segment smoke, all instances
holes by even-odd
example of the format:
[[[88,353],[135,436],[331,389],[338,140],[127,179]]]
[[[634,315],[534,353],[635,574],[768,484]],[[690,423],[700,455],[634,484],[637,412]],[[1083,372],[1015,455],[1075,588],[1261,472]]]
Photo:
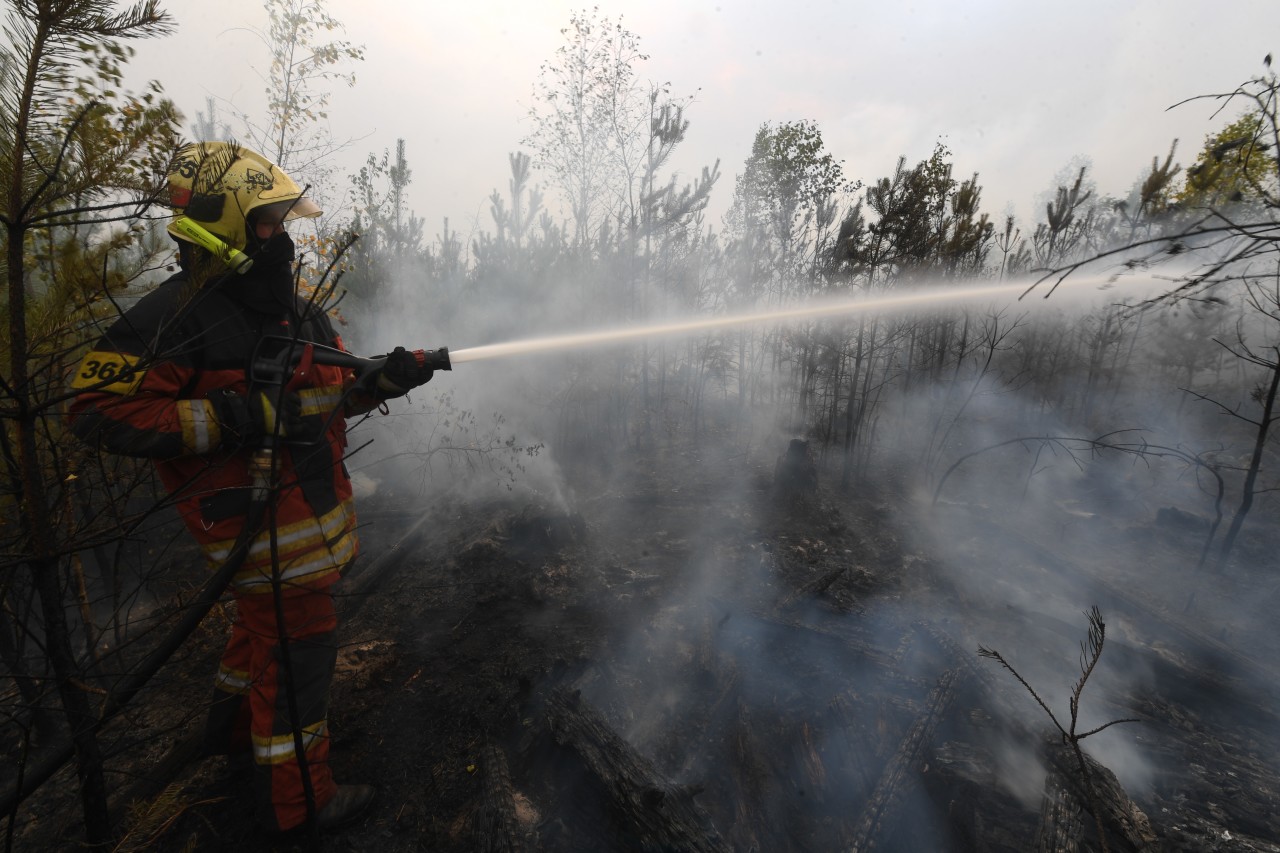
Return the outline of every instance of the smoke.
[[[1172,748],[1152,719],[1179,666],[1210,666],[1202,638],[1262,649],[1274,596],[1209,576],[1195,565],[1217,510],[1215,471],[1236,495],[1252,429],[1222,412],[1249,406],[1250,370],[1211,340],[1255,335],[1267,322],[1210,304],[1137,309],[1167,283],[1151,277],[1071,279],[1048,299],[1023,283],[987,288],[888,294],[898,301],[853,311],[847,298],[736,317],[698,312],[657,289],[637,289],[627,303],[672,306],[672,313],[641,322],[609,322],[636,313],[592,304],[608,283],[550,267],[455,287],[411,267],[395,275],[387,312],[362,316],[350,340],[358,352],[445,345],[473,356],[353,431],[353,446],[376,439],[353,457],[353,468],[385,490],[478,498],[511,490],[563,512],[609,513],[592,528],[594,545],[618,556],[627,579],[600,604],[614,622],[609,646],[577,685],[671,778],[696,782],[755,755],[786,756],[786,766],[765,768],[759,789],[732,792],[785,827],[801,819],[819,825],[836,807],[813,794],[822,789],[845,804],[864,802],[877,780],[863,776],[871,758],[855,733],[883,725],[897,738],[912,715],[888,701],[914,679],[928,684],[938,673],[909,655],[890,666],[867,658],[909,645],[909,625],[940,625],[970,653],[980,645],[1000,650],[1066,726],[1090,606],[1099,605],[1108,628],[1105,649],[1081,696],[1078,732],[1131,716],[1144,722],[1114,726],[1082,742],[1137,798],[1149,797]],[[991,780],[1026,810],[1035,810],[1045,776],[1036,745],[1009,733],[1050,729],[1045,712],[1004,669],[977,660],[1012,709],[982,742]],[[795,436],[809,439],[827,492],[789,517],[768,489],[775,458]],[[1269,497],[1261,494],[1240,553],[1267,559]],[[849,610],[834,613],[825,596],[795,592],[841,564],[849,569],[834,585]],[[853,394],[821,354],[840,352],[847,362],[860,346],[866,365]],[[840,442],[856,396],[866,406],[849,465]],[[865,497],[894,507],[872,530],[854,510]],[[794,352],[817,352],[811,364],[772,355],[784,339]],[[813,371],[811,399],[795,395],[806,371]],[[638,500],[622,511],[610,504],[622,495]],[[842,468],[849,471],[849,493],[837,491]]]
[[[1222,382],[1206,392],[1240,404],[1230,391],[1237,381],[1204,335],[1204,326],[1224,324],[1213,312],[1122,314],[1097,296],[1024,314],[988,360],[975,353],[968,366],[881,399],[878,448],[867,476],[910,474],[916,510],[899,524],[912,549],[934,556],[937,590],[919,590],[881,612],[877,603],[858,616],[881,648],[893,648],[901,625],[918,618],[945,625],[968,643],[1001,649],[1065,727],[1071,727],[1071,696],[1081,674],[1080,648],[1089,627],[1084,611],[1097,604],[1108,627],[1104,652],[1081,693],[1078,733],[1130,716],[1140,721],[1113,726],[1082,741],[1086,750],[1116,775],[1132,796],[1150,801],[1173,746],[1150,696],[1169,696],[1181,668],[1240,677],[1265,694],[1280,686],[1269,673],[1237,672],[1233,657],[1217,658],[1205,641],[1229,638],[1235,648],[1265,649],[1274,591],[1259,597],[1247,585],[1210,577],[1195,566],[1215,510],[1216,485],[1196,459],[1213,466],[1237,489],[1240,475],[1223,466],[1252,441],[1250,427],[1207,406],[1188,405],[1186,393],[1168,380],[1184,366],[1169,362],[1169,329],[1188,328],[1176,352],[1200,383]],[[690,599],[718,600],[726,628],[714,638],[719,654],[735,661],[750,653],[752,665],[741,689],[754,699],[807,687],[812,694],[834,696],[840,688],[823,677],[832,672],[854,684],[875,681],[830,647],[794,650],[824,661],[812,670],[794,665],[795,657],[756,653],[774,646],[769,632],[723,603],[759,595],[777,580],[777,565],[752,573],[708,561],[700,566],[698,590],[663,611],[663,624],[712,622],[717,616],[691,608]],[[1085,339],[1105,328],[1109,315],[1135,337],[1111,342],[1106,382],[1087,368],[1040,382],[1024,373],[1037,341]],[[681,690],[694,641],[667,655],[659,644],[654,659],[673,662],[647,683],[656,708],[634,700],[616,702],[636,715],[629,733],[642,745],[667,728],[680,703],[694,693]],[[1038,801],[1044,773],[1034,744],[1003,737],[992,746],[998,783],[1028,808]],[[1007,722],[1017,729],[1049,729],[1051,721],[1008,673],[983,661],[1017,710]],[[1234,701],[1226,681],[1179,698],[1202,710]],[[1271,537],[1269,517],[1255,518],[1259,557]],[[974,330],[1000,313],[995,308],[968,313]],[[931,501],[945,471],[969,454],[944,484],[940,506]],[[781,432],[759,426],[766,445],[778,446]],[[655,654],[652,635],[637,645]],[[838,754],[825,744],[814,748],[828,757]],[[1193,593],[1198,604],[1184,613]]]
[[[456,498],[477,499],[498,494],[515,494],[568,512],[572,497],[549,443],[555,431],[554,392],[556,377],[550,365],[512,359],[498,364],[469,364],[452,371],[437,371],[431,382],[401,399],[389,401],[387,415],[375,413],[351,429],[352,448],[360,448],[349,464],[369,495],[381,490],[418,496],[447,493]],[[406,260],[391,270],[376,300],[352,298],[351,321],[346,333],[348,348],[367,354],[387,352],[399,345],[412,349],[456,348],[456,342],[514,334],[528,323],[546,322],[546,315],[559,307],[553,298],[541,299],[516,287],[497,287],[486,293],[452,293],[417,259]]]
[[[1275,529],[1270,515],[1251,516],[1252,542],[1232,572],[1261,581],[1261,587],[1196,568],[1216,510],[1216,483],[1197,458],[1224,477],[1228,493],[1223,510],[1229,514],[1238,499],[1242,452],[1252,444],[1256,427],[1230,413],[1250,411],[1234,363],[1223,362],[1205,327],[1233,326],[1220,312],[1153,311],[1126,319],[1128,337],[1119,335],[1103,365],[1037,382],[1035,344],[1048,339],[1087,341],[1105,327],[1105,306],[1083,305],[1033,319],[990,362],[887,401],[880,471],[917,470],[914,514],[909,527],[920,547],[941,559],[954,601],[925,604],[924,618],[949,617],[972,642],[1000,650],[1066,727],[1073,686],[1081,676],[1079,655],[1088,625],[1082,611],[1097,604],[1108,627],[1104,651],[1081,696],[1077,731],[1084,732],[1119,718],[1136,717],[1142,722],[1115,726],[1082,742],[1086,750],[1116,774],[1134,797],[1149,798],[1174,746],[1162,716],[1169,708],[1153,697],[1175,694],[1198,713],[1249,702],[1234,693],[1270,695],[1280,686],[1274,673],[1241,662],[1234,650],[1255,659],[1274,644],[1262,600],[1273,601],[1275,585],[1259,574]],[[1038,764],[1029,747],[1006,746],[1001,752],[1001,775],[1009,791],[1024,791]],[[1022,694],[1013,720],[1023,725],[1048,727],[1043,710]],[[1221,674],[1215,685],[1179,686],[1183,671]],[[1025,693],[1008,672],[991,667],[1005,694]],[[1222,404],[1197,399],[1178,387],[1181,383]],[[1236,725],[1250,725],[1248,713],[1233,718]],[[1216,644],[1230,636],[1231,653]],[[1102,435],[1109,447],[1090,443]]]

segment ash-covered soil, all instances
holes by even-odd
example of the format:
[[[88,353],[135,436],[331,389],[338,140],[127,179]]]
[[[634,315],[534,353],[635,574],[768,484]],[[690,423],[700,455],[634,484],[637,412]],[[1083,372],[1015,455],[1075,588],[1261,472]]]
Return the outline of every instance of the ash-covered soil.
[[[403,497],[385,494],[366,502],[365,566],[346,583],[345,620],[331,715],[332,759],[338,781],[374,783],[380,790],[368,820],[324,838],[324,850],[1097,850],[1097,824],[1081,803],[1096,801],[1110,850],[1279,851],[1275,638],[1246,645],[1223,616],[1242,584],[1274,596],[1273,567],[1256,562],[1215,579],[1193,573],[1195,542],[1126,520],[1090,520],[1091,532],[1055,538],[1010,513],[957,504],[933,510],[927,535],[908,499],[881,481],[843,493],[826,480],[775,487],[775,462],[706,447],[625,454],[609,475],[579,474],[566,505],[535,499],[432,504],[400,563],[375,575],[368,572],[410,528]],[[129,836],[149,850],[307,850],[305,839],[269,840],[256,832],[242,766],[215,757],[189,764],[177,776],[156,827]],[[1066,726],[1087,608],[1096,603],[1109,627],[1101,663],[1082,694],[1080,732],[1120,717],[1138,719],[1097,734],[1087,789],[1045,712],[1005,669],[976,655],[979,644],[1001,651]],[[18,837],[33,850],[74,846],[73,806],[42,800]],[[172,720],[135,719],[138,759],[143,774],[181,732]],[[186,658],[190,711],[205,694],[217,649],[216,628]],[[1149,562],[1168,562],[1166,582],[1152,584]],[[1182,612],[1193,587],[1197,607]]]

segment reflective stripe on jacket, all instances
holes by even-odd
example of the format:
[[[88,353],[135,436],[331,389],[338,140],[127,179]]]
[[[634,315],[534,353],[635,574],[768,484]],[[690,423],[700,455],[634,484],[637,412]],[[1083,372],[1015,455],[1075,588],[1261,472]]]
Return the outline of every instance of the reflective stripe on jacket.
[[[212,284],[196,290],[181,272],[144,297],[112,325],[82,363],[71,383],[78,391],[69,408],[69,420],[76,435],[109,451],[152,458],[166,488],[173,494],[186,525],[215,566],[226,559],[246,520],[251,498],[249,463],[254,448],[241,446],[219,421],[209,395],[225,390],[246,395],[250,357],[263,335],[278,335],[340,348],[341,342],[324,313],[298,299],[292,316],[265,314],[247,307]],[[300,391],[303,418],[325,428],[324,439],[314,445],[286,444],[278,451],[279,483],[275,532],[281,578],[290,583],[321,587],[337,579],[339,569],[355,557],[358,545],[351,485],[342,461],[347,442],[343,408],[352,374],[341,368],[315,364]],[[270,535],[264,531],[255,538],[248,558],[233,582],[241,591],[269,593],[271,568]]]

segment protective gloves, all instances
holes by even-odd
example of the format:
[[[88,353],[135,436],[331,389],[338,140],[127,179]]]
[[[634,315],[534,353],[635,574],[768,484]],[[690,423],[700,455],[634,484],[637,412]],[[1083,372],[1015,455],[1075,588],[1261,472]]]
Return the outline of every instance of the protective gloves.
[[[379,372],[376,380],[378,390],[382,396],[387,398],[403,396],[411,390],[430,381],[434,372],[427,364],[424,350],[407,351],[402,347],[396,347],[394,351],[387,354],[385,363]]]
[[[256,389],[246,396],[227,389],[217,389],[208,395],[220,427],[233,444],[242,445],[256,443],[265,436],[275,436],[294,443],[310,443],[319,439],[322,426],[316,419],[303,418],[301,396],[295,391],[285,390],[279,401],[280,407],[276,408],[277,389]]]

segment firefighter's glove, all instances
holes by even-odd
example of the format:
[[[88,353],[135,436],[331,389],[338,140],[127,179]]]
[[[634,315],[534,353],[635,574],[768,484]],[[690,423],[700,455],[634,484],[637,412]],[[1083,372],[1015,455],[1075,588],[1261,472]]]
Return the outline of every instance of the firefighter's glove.
[[[377,377],[377,387],[380,394],[386,398],[403,396],[411,390],[430,381],[434,372],[427,364],[424,350],[407,351],[402,347],[396,347],[394,351],[387,354],[385,362]]]
[[[225,436],[224,443],[240,446],[257,443],[265,437],[275,437],[295,442],[311,442],[320,438],[321,424],[312,422],[314,418],[303,418],[301,397],[296,392],[287,390],[281,395],[278,389],[256,389],[245,396],[227,389],[220,389],[209,394],[219,424]]]

